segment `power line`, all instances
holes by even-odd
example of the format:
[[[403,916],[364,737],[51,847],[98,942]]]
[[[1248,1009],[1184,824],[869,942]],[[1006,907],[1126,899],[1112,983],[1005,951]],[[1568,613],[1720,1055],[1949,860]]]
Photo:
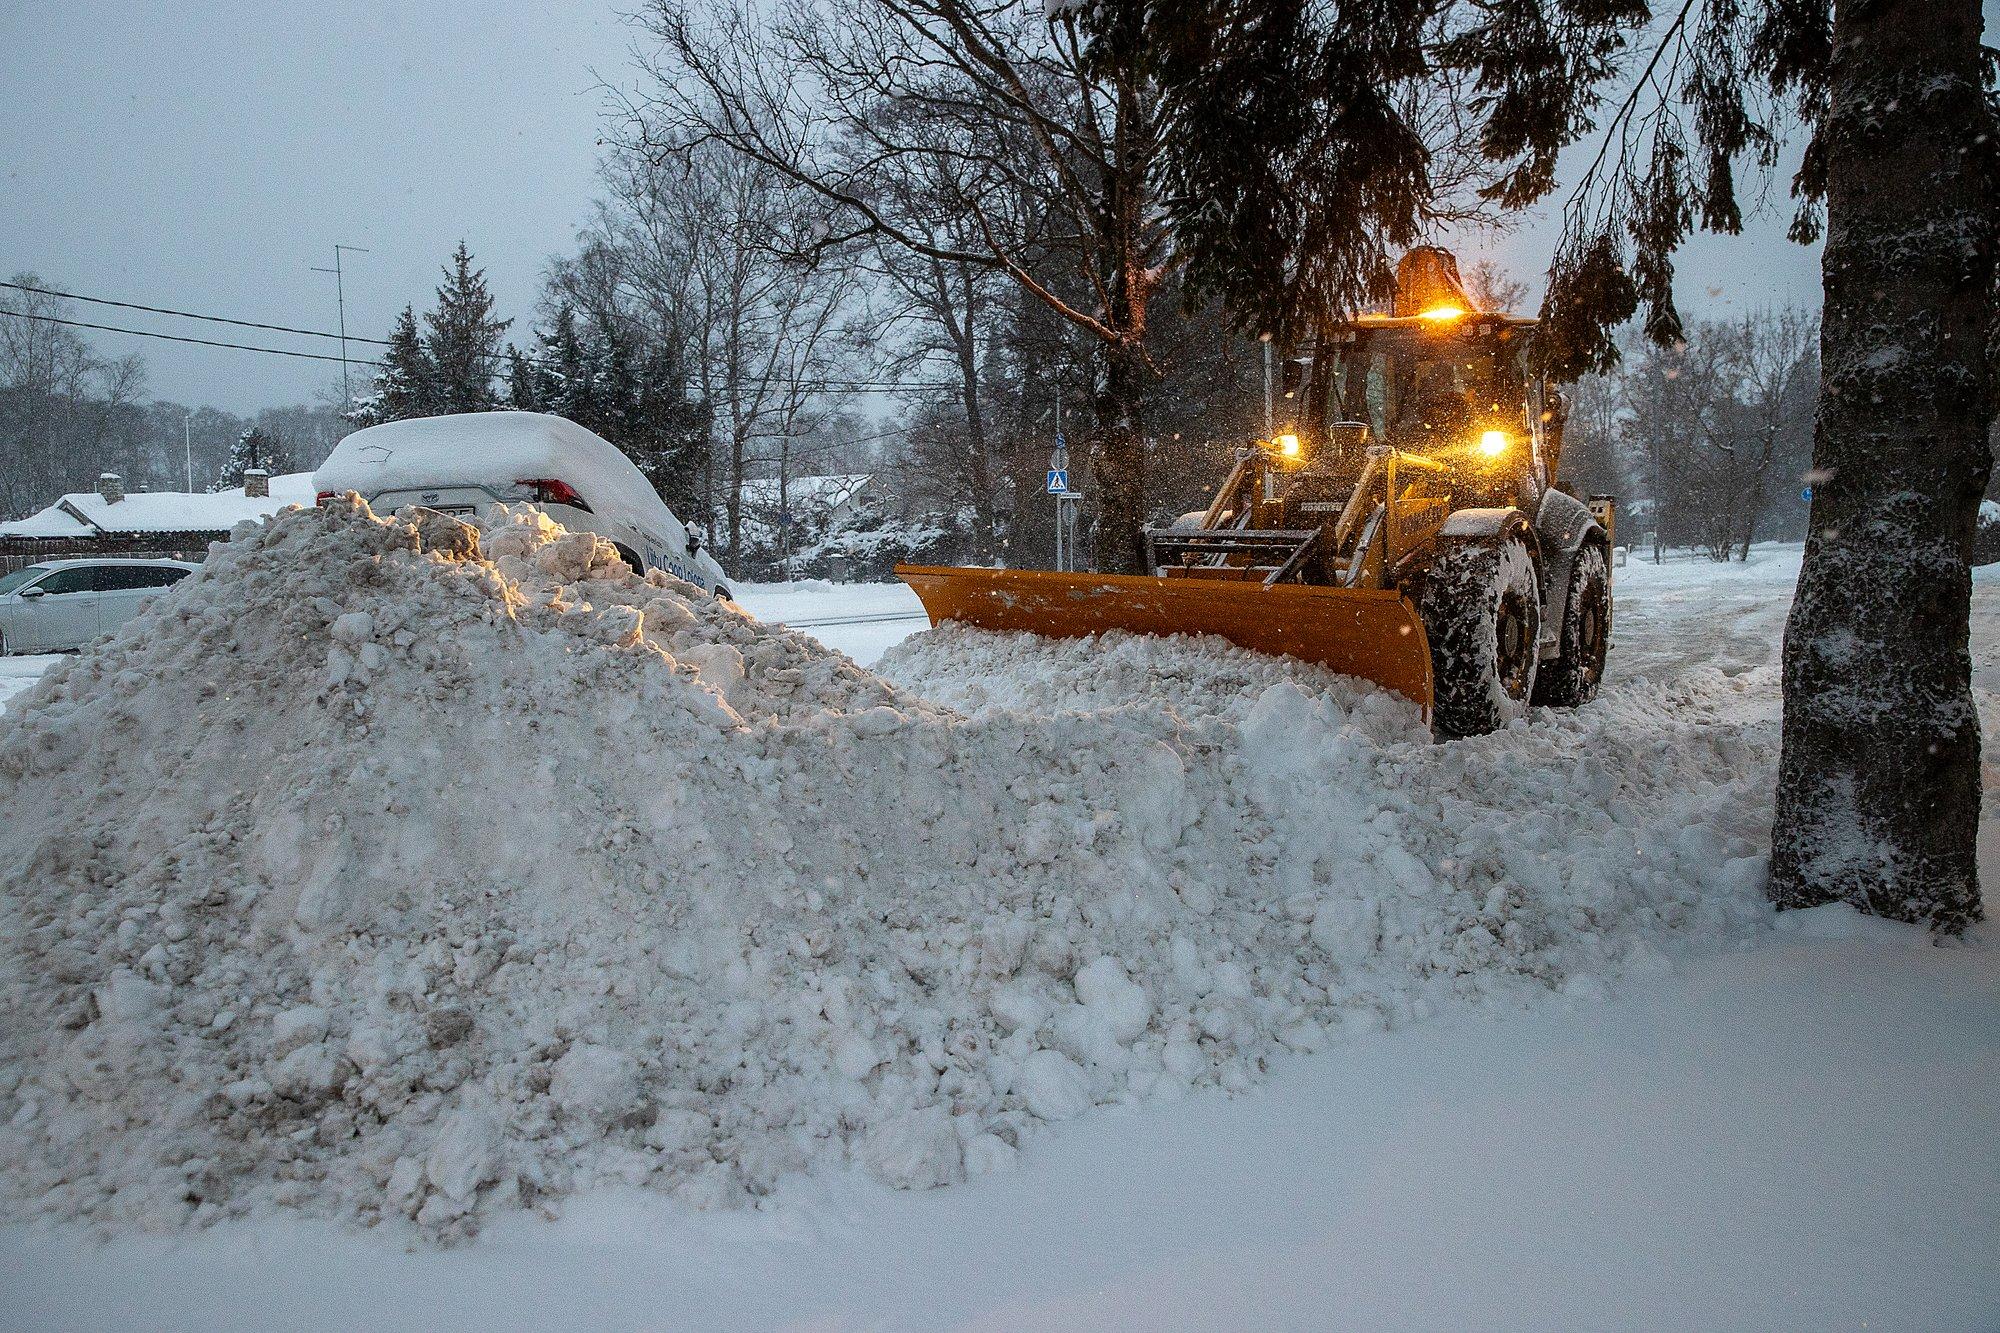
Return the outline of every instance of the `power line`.
[[[54,316],[0,309],[0,315],[39,321],[61,325],[199,345],[337,363],[343,359],[339,356],[304,352],[204,339],[187,336],[145,331],[60,318]],[[363,360],[358,363],[380,367],[380,362]]]
[[[8,281],[0,283],[0,287],[63,299],[277,332],[339,340],[340,334],[211,315],[78,294]],[[74,327],[198,345],[338,363],[343,357],[126,328],[0,308],[0,314]],[[807,382],[768,380],[759,383],[799,388],[826,395],[920,392],[960,392],[959,386],[944,383],[852,381]],[[531,366],[551,366],[556,363],[545,355],[521,354]],[[392,346],[388,341],[349,334],[346,341]],[[348,356],[347,363],[379,367],[383,362]],[[505,361],[508,352],[481,353],[482,359]]]
[[[171,316],[305,336],[310,336],[338,340],[340,334],[218,316],[71,293],[11,282],[0,282],[0,287],[65,299]],[[349,334],[345,340],[387,346],[388,341]]]

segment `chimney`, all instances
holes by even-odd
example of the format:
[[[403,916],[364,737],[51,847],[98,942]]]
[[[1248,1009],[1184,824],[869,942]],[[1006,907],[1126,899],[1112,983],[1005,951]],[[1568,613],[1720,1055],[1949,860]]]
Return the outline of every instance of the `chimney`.
[[[126,495],[121,477],[116,473],[100,473],[97,486],[98,492],[108,505],[120,502]]]
[[[267,498],[270,493],[270,475],[266,469],[258,468],[248,468],[243,475],[245,496],[249,498]]]

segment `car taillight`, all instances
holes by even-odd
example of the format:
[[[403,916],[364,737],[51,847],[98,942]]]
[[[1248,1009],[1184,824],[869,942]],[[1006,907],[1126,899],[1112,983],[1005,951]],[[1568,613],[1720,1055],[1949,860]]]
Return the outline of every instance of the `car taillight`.
[[[317,492],[316,499],[316,504],[324,504],[336,497],[339,492],[329,490]]]
[[[542,478],[538,479],[516,479],[515,485],[532,488],[535,502],[546,504],[561,504],[586,512],[594,512],[591,507],[575,489],[561,479]]]

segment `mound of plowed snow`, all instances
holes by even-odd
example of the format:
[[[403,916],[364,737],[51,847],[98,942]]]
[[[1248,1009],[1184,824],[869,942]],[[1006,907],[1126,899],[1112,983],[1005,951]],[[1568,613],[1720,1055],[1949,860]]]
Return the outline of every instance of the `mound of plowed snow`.
[[[485,1209],[539,1205],[596,1182],[642,1182],[710,1207],[767,1195],[791,1174],[859,1168],[898,1186],[932,1186],[1003,1166],[1035,1127],[1102,1103],[1250,1084],[1269,1057],[1469,1000],[1509,1003],[1557,988],[1588,995],[1619,969],[1659,966],[1674,934],[1719,936],[1757,919],[1773,722],[1700,724],[1710,703],[1741,716],[1744,679],[1696,678],[1675,698],[1644,690],[1476,742],[1431,746],[1408,705],[1321,672],[1190,639],[1059,644],[946,630],[920,637],[884,664],[902,687],[661,576],[637,580],[598,539],[500,509],[483,526],[374,517],[360,506],[292,512],[244,532],[121,632],[14,700],[0,726],[0,1202],[10,1212],[168,1227],[280,1204],[364,1222],[407,1215],[435,1234],[469,1229]]]

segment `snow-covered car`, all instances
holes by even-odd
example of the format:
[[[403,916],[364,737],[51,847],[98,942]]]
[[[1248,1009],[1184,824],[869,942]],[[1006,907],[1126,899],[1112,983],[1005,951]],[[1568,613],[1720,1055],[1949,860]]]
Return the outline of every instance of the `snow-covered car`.
[[[319,502],[353,490],[381,513],[412,505],[465,516],[479,513],[495,502],[535,504],[567,530],[593,532],[613,543],[634,570],[660,569],[721,596],[731,596],[725,573],[673,513],[634,464],[612,444],[568,419],[541,413],[506,411],[412,419],[368,427],[344,438],[313,476]]]
[[[87,558],[45,561],[0,577],[0,655],[74,650],[118,628],[154,597],[200,567],[194,564],[158,559]]]

